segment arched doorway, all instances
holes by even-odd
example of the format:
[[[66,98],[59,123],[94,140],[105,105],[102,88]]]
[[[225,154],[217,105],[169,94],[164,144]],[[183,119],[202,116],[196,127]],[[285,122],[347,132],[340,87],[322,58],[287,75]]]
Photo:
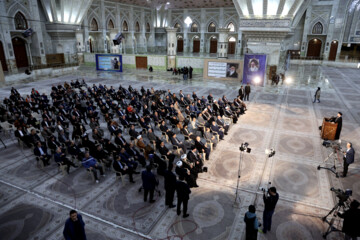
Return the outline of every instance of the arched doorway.
[[[234,37],[230,37],[228,41],[228,54],[235,54],[236,40]]]
[[[24,40],[20,38],[16,37],[12,39],[12,43],[14,51],[17,67],[18,68],[28,67],[29,66],[27,54],[26,49],[26,44]]]
[[[338,41],[335,40],[331,42],[331,44],[329,56],[328,60],[330,61],[334,61],[336,60],[336,56],[338,47]]]
[[[211,37],[210,40],[210,53],[217,53],[217,41],[216,37]]]
[[[199,53],[200,51],[200,39],[198,37],[194,37],[193,42],[193,53]]]
[[[177,52],[183,52],[183,48],[184,42],[182,37],[179,37],[177,40]]]
[[[5,52],[4,51],[2,42],[0,40],[0,59],[2,66],[3,71],[8,71],[8,70],[6,62]]]
[[[307,57],[315,58],[319,58],[321,53],[322,41],[319,39],[311,39],[308,44]]]

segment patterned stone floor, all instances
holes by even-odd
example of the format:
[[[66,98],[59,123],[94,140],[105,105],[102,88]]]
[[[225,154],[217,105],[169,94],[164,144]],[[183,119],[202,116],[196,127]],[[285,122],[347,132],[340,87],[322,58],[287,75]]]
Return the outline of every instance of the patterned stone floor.
[[[85,222],[88,239],[176,239],[207,240],[244,239],[244,227],[243,216],[250,204],[256,204],[258,219],[262,220],[263,202],[259,187],[266,187],[269,181],[279,190],[280,198],[273,220],[272,231],[266,234],[259,234],[259,239],[299,240],[308,239],[322,239],[322,234],[328,226],[320,219],[335,205],[338,199],[329,188],[353,189],[353,199],[360,200],[360,163],[359,154],[356,155],[356,163],[352,164],[347,178],[336,178],[334,174],[317,168],[331,151],[321,145],[318,128],[323,118],[335,115],[339,111],[343,112],[342,146],[345,147],[346,141],[351,141],[356,151],[360,151],[360,144],[357,140],[360,136],[360,82],[357,69],[343,69],[313,66],[299,66],[293,65],[286,75],[293,80],[276,86],[254,87],[247,105],[249,110],[239,120],[238,124],[233,125],[225,141],[220,142],[206,163],[209,172],[201,174],[198,181],[199,188],[193,189],[189,205],[190,217],[185,220],[177,216],[175,210],[165,208],[163,195],[156,195],[156,202],[153,206],[142,202],[142,195],[138,191],[141,181],[139,175],[135,176],[136,184],[122,186],[111,172],[96,185],[92,184],[90,178],[83,169],[74,170],[67,176],[62,176],[54,165],[42,170],[37,167],[31,151],[27,149],[21,150],[15,142],[14,137],[1,136],[8,148],[0,147],[0,235],[2,239],[62,239],[62,229],[70,208],[77,208],[83,215]],[[142,85],[146,88],[170,89],[177,94],[181,88],[185,93],[197,92],[198,96],[207,96],[210,92],[217,98],[225,94],[230,99],[236,96],[240,83],[235,81],[213,81],[203,80],[201,75],[195,74],[193,79],[185,82],[178,76],[174,76],[167,72],[126,71],[121,74],[98,72],[89,67],[81,67],[77,73],[56,78],[28,79],[22,82],[5,84],[0,90],[0,99],[8,96],[11,86],[16,86],[22,94],[28,94],[33,87],[42,92],[48,92],[52,84],[84,77],[88,83],[102,83],[114,87],[131,85],[139,90]],[[245,153],[240,161],[239,145],[246,141],[252,149],[251,154]],[[322,89],[321,103],[311,103],[314,92],[319,85]],[[265,148],[275,148],[276,154],[273,158],[267,159],[264,152]],[[235,199],[239,163],[240,165],[239,197]],[[327,239],[341,239],[341,234],[331,233]],[[162,191],[162,178],[159,187]]]

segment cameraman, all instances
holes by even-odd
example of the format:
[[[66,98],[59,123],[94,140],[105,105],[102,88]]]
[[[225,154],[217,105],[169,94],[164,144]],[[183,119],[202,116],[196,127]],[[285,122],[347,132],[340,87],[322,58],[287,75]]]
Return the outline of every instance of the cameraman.
[[[350,205],[350,209],[344,212],[345,213],[340,213],[338,212],[337,214],[339,217],[344,219],[343,224],[342,232],[346,233],[345,234],[345,240],[356,240],[358,235],[359,237],[360,235],[360,231],[358,227],[358,222],[360,218],[360,209],[358,209],[358,208],[360,204],[357,200],[353,200]]]
[[[347,145],[347,150],[348,151],[344,152],[344,159],[343,157],[344,162],[343,173],[342,177],[346,177],[348,170],[348,166],[354,162],[355,154],[355,152],[353,148],[352,147],[352,143],[348,142]]]
[[[279,198],[279,194],[277,192],[275,187],[271,187],[266,194],[265,190],[264,193],[263,198],[265,206],[263,214],[263,233],[265,234],[266,232],[271,230],[272,215],[273,215],[275,207],[277,203]]]

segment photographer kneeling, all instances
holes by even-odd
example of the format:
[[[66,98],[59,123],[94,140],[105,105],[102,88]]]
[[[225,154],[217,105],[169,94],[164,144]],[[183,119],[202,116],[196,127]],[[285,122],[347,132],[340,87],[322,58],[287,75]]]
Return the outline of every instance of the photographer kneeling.
[[[345,211],[344,213],[340,213],[338,212],[337,214],[339,217],[344,219],[343,224],[342,232],[346,233],[345,234],[345,240],[356,240],[358,235],[359,237],[360,235],[360,231],[358,225],[360,217],[360,209],[358,208],[360,205],[359,201],[353,200],[350,205],[350,209]]]

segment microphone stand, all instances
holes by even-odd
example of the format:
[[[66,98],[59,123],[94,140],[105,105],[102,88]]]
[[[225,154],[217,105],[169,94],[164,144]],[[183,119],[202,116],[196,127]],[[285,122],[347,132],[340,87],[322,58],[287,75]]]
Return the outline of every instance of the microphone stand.
[[[243,159],[244,151],[242,151],[240,150],[239,162],[238,169],[237,180],[237,184],[236,188],[235,197],[233,205],[234,207],[238,207],[240,204],[240,198],[238,203],[238,201],[237,201],[239,197],[238,195],[239,193],[239,183],[241,175],[241,168]]]

